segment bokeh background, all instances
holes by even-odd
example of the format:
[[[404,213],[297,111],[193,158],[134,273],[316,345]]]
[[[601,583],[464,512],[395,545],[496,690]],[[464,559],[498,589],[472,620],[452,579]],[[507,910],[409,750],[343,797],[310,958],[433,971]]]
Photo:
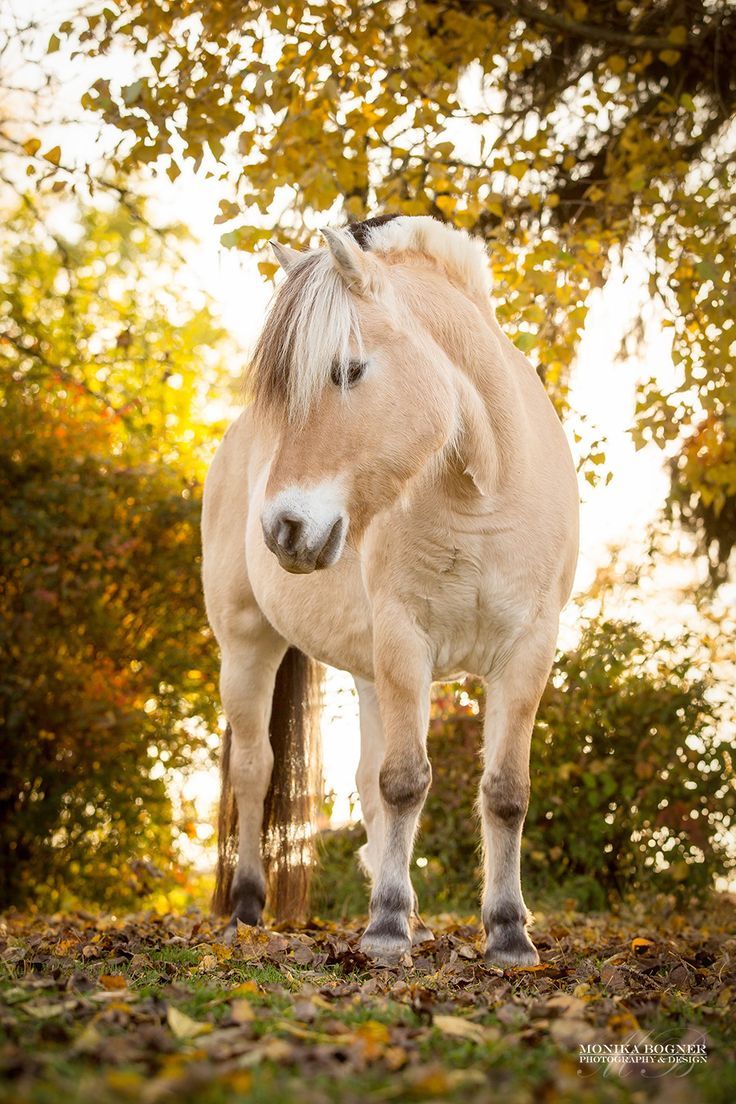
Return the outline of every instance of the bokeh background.
[[[245,398],[239,381],[277,274],[266,244],[273,235],[301,249],[318,243],[318,228],[389,211],[447,219],[486,241],[499,319],[539,372],[568,431],[580,474],[584,536],[574,598],[565,614],[558,659],[537,720],[524,860],[529,896],[603,909],[631,897],[659,895],[673,902],[730,889],[734,867],[734,544],[736,540],[735,79],[736,15],[717,0],[508,2],[504,0],[302,3],[205,0],[91,3],[5,0],[0,14],[0,654],[0,908],[150,907],[163,912],[206,901],[211,885],[219,735],[217,651],[204,618],[199,579],[199,509],[204,472],[225,427]],[[475,809],[483,688],[471,682],[436,687],[429,737],[435,778],[415,856],[414,880],[429,911],[475,909],[478,859]],[[358,755],[357,706],[348,677],[329,673],[324,718],[326,786],[315,910],[329,916],[366,910],[366,889],[352,858],[362,839],[353,777]]]

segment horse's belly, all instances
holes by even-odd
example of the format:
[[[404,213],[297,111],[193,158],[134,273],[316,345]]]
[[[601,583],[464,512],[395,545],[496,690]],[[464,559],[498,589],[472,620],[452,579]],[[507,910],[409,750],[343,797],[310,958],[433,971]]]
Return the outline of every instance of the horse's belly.
[[[323,662],[369,680],[373,679],[372,634],[370,608],[361,577],[359,558],[351,548],[346,548],[339,562],[327,570],[305,575],[293,575],[283,570],[264,543],[259,523],[251,518],[247,526],[246,553],[249,577],[258,606],[279,634],[306,654]]]

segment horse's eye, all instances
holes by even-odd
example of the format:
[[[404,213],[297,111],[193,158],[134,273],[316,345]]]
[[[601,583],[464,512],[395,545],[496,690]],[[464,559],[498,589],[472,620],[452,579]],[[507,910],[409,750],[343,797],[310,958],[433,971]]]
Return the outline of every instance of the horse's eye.
[[[344,386],[350,388],[356,385],[362,377],[365,371],[366,366],[365,362],[358,359],[351,359],[343,371],[340,361],[334,361],[331,370],[331,379],[334,385],[340,387]]]

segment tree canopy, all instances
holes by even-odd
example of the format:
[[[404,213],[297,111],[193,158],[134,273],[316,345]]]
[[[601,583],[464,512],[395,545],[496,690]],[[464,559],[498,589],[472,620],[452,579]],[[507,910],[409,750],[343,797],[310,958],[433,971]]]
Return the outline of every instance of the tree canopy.
[[[82,101],[119,134],[113,168],[124,175],[151,166],[175,179],[186,160],[222,182],[223,242],[258,251],[275,229],[295,244],[307,244],[324,217],[359,219],[382,209],[449,219],[488,240],[499,313],[520,346],[534,358],[561,410],[565,406],[569,369],[584,322],[590,289],[601,284],[626,249],[635,246],[645,259],[651,292],[671,329],[679,381],[667,394],[652,380],[642,380],[635,430],[640,441],[654,440],[674,454],[672,503],[701,536],[721,576],[736,533],[736,429],[730,412],[736,402],[733,317],[736,234],[733,205],[736,9],[721,0],[603,0],[595,5],[581,0],[408,0],[379,4],[359,0],[237,1],[124,0],[62,25],[52,44],[69,43],[85,54],[126,50],[123,78],[97,80]]]

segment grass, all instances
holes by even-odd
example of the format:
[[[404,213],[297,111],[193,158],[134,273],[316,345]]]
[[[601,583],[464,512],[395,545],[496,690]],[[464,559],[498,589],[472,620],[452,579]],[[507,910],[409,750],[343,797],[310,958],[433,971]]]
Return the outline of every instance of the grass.
[[[535,934],[543,958],[540,969],[499,971],[484,965],[476,927],[446,916],[435,925],[436,940],[396,967],[376,966],[358,953],[357,930],[321,922],[292,933],[243,928],[232,948],[222,944],[219,927],[198,913],[169,917],[8,916],[0,929],[0,1100],[20,1104],[117,1104],[127,1101],[215,1104],[334,1104],[356,1101],[490,1101],[658,1102],[730,1104],[736,1099],[735,1039],[736,973],[733,902],[723,899],[717,906],[688,913],[583,914],[560,910],[541,916]],[[660,1065],[587,1066],[579,1061],[579,1044],[680,1043],[705,1044],[707,1062],[673,1069]]]

